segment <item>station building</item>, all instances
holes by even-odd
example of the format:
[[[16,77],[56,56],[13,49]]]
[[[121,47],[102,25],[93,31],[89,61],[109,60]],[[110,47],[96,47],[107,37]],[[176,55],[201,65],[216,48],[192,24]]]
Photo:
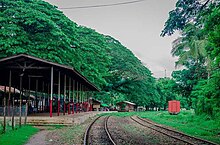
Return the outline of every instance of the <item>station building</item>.
[[[93,84],[84,76],[78,72],[78,71],[71,67],[48,61],[44,59],[39,58],[25,54],[16,55],[0,59],[0,108],[6,106],[6,115],[10,116],[14,107],[18,107],[21,108],[26,105],[27,111],[29,113],[47,113],[51,118],[55,112],[58,116],[62,113],[63,115],[68,114],[72,114],[77,113],[81,111],[91,111],[92,108],[89,99],[94,91],[99,91],[99,89]]]

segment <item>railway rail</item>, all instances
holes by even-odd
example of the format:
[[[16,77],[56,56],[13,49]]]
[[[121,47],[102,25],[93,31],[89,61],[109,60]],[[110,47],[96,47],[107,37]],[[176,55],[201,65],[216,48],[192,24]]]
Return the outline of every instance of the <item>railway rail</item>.
[[[186,143],[186,144],[195,145],[218,145],[218,144],[202,139],[196,137],[190,136],[181,132],[171,129],[155,123],[146,119],[141,118],[137,116],[133,117],[132,115],[131,119],[141,125],[145,127],[147,127],[158,132],[168,136],[170,137]]]
[[[98,143],[99,144],[109,144],[116,145],[113,139],[112,138],[110,133],[108,129],[108,120],[110,116],[100,116],[98,117],[88,126],[84,135],[84,145],[87,145],[92,144],[91,141],[91,131],[93,127],[94,127],[96,123],[101,126],[101,129],[104,133],[105,131],[105,134],[101,134],[100,137],[106,136],[104,140],[106,142]],[[103,123],[102,119],[103,120],[104,117],[104,123]],[[101,120],[100,121],[100,122],[97,121]]]

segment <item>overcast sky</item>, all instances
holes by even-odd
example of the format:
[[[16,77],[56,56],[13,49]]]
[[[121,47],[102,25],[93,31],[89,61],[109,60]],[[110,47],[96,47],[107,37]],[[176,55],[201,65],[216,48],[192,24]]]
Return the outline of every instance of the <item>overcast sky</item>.
[[[162,31],[165,21],[167,20],[169,11],[175,8],[176,0],[144,0],[140,2],[121,5],[116,5],[107,7],[85,8],[75,8],[79,7],[111,4],[129,2],[138,0],[44,0],[51,4],[59,7],[57,8],[63,8],[76,7],[73,9],[61,9],[65,15],[78,24],[94,29],[98,32],[107,35],[109,35],[120,41],[121,43],[129,49],[150,69],[155,77],[165,77],[165,68],[168,76],[170,76],[170,74],[174,69],[174,65],[175,59],[171,56],[170,52],[172,48],[171,45],[172,41],[176,38],[176,36],[168,37],[160,37],[161,29]]]

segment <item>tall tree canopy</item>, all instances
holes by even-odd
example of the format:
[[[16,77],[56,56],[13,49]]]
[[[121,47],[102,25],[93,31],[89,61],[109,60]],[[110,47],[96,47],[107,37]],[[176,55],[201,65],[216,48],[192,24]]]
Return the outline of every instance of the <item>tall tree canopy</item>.
[[[109,36],[106,36],[106,39],[110,48],[110,56],[112,56],[112,64],[110,67],[110,72],[112,77],[107,78],[108,84],[105,88],[106,91],[110,91],[113,92],[113,96],[118,95],[127,96],[124,98],[136,103],[138,105],[142,105],[155,106],[159,96],[156,90],[155,81],[155,79],[151,76],[151,72],[142,64],[140,60],[139,60],[134,56],[132,52],[122,45],[120,42]]]
[[[178,57],[178,62],[177,60],[176,65],[181,65],[185,66],[185,70],[173,72],[173,77],[177,83],[178,87],[181,88],[180,92],[182,96],[188,99],[188,104],[196,109],[196,113],[199,114],[205,113],[214,117],[219,116],[220,104],[217,102],[220,102],[219,82],[220,78],[220,21],[220,5],[219,1],[215,0],[207,0],[203,1],[199,0],[178,0],[176,4],[176,9],[170,12],[169,17],[161,34],[163,36],[168,35],[172,35],[176,29],[181,32],[179,38],[175,40],[173,44],[172,55]]]
[[[90,28],[79,26],[66,17],[63,13],[53,6],[48,3],[41,0],[1,0],[0,5],[0,58],[20,53],[26,53],[38,57],[62,64],[72,66],[84,75],[91,81],[97,85],[102,91],[101,93],[97,94],[97,97],[107,103],[111,102],[113,97],[113,102],[121,99],[131,101],[141,105],[155,106],[157,104],[159,96],[156,90],[155,81],[151,73],[131,52],[118,41],[111,37],[100,34]]]
[[[201,19],[201,17],[199,15],[204,12],[205,13],[209,13],[210,11],[210,7],[213,6],[217,5],[219,4],[218,0],[178,0],[176,4],[176,8],[173,10],[169,12],[169,17],[167,21],[165,23],[164,28],[161,33],[161,36],[170,35],[171,35],[177,30],[183,30],[187,24],[191,22],[198,23]]]

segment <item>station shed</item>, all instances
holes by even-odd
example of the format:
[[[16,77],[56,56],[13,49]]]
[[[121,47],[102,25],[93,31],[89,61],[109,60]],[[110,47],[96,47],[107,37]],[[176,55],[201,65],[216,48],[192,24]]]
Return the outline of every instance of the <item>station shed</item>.
[[[127,101],[121,101],[123,102],[119,102],[115,105],[117,105],[118,111],[127,112],[131,112],[135,110],[135,105],[137,104]]]
[[[0,59],[0,85],[5,87],[4,88],[3,94],[0,98],[2,102],[8,102],[3,104],[5,107],[6,103],[9,109],[13,105],[14,95],[12,95],[14,89],[19,95],[19,107],[22,108],[22,102],[27,101],[27,106],[33,104],[37,111],[49,112],[51,118],[55,109],[58,116],[62,107],[63,115],[67,114],[74,114],[74,108],[82,104],[86,102],[88,103],[89,97],[91,96],[91,92],[100,90],[94,85],[88,79],[73,68],[68,66],[56,63],[40,58],[25,54],[16,54],[18,55],[11,56],[4,58]]]

